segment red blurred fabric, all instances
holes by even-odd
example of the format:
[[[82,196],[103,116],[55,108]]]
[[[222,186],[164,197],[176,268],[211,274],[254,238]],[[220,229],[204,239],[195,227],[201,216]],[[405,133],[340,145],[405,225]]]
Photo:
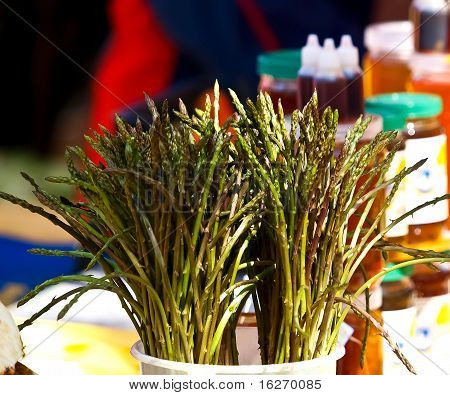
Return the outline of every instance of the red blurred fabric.
[[[153,95],[160,93],[169,85],[172,80],[177,58],[177,48],[164,31],[146,0],[112,0],[108,10],[111,23],[111,37],[100,59],[92,89],[92,99],[90,127],[98,131],[98,123],[111,130],[113,126],[114,114],[130,106],[143,99],[143,92]],[[90,158],[97,163],[101,159],[87,143],[86,150]]]

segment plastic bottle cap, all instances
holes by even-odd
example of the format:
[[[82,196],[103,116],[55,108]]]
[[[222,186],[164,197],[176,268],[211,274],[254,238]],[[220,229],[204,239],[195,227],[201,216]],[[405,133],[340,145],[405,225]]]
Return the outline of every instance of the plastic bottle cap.
[[[315,34],[309,34],[307,40],[306,46],[303,47],[301,51],[301,61],[302,67],[317,68],[318,64],[319,57],[321,49],[319,42],[318,36]]]
[[[359,69],[359,55],[358,48],[353,45],[351,35],[342,35],[340,45],[337,50],[339,55],[341,64],[344,69],[348,68],[349,69]]]
[[[397,269],[388,273],[384,276],[382,282],[384,283],[401,281],[408,276],[404,273],[403,273],[401,269]]]
[[[405,267],[394,270],[386,274],[383,278],[382,282],[391,282],[400,281],[405,278],[409,278],[413,273],[414,271],[414,267],[412,266],[408,266],[410,267]],[[391,268],[395,266],[395,264],[391,263],[387,263],[387,268]]]
[[[365,29],[364,36],[364,43],[370,52],[375,54],[386,53],[392,54],[393,56],[398,55],[409,57],[414,52],[413,24],[408,21],[397,21],[393,22],[379,23],[370,25]]]
[[[258,56],[257,63],[257,71],[259,75],[269,75],[275,78],[286,79],[296,79],[298,71],[300,67],[300,49],[294,49],[292,50],[284,50],[264,53]]]
[[[339,56],[335,47],[334,40],[330,38],[325,39],[323,48],[320,53],[319,58],[318,69],[318,73],[328,72],[335,73],[341,73],[341,65],[340,61]]]
[[[442,112],[442,100],[440,96],[431,94],[413,93],[392,93],[373,96],[366,100],[366,113],[380,115],[383,119],[384,130],[394,130],[396,129],[405,130],[408,119],[434,117],[438,115]]]

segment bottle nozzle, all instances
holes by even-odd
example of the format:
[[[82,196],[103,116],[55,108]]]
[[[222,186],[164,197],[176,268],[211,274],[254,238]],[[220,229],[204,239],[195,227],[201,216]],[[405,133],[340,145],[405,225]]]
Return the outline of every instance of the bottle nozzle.
[[[303,47],[301,53],[301,61],[302,67],[311,68],[316,68],[319,56],[320,50],[321,50],[318,37],[316,34],[309,34],[307,38],[306,46]]]
[[[329,70],[327,71],[332,71],[336,73],[340,73],[341,69],[340,60],[336,50],[334,40],[331,38],[327,38],[324,42],[323,48],[320,54],[319,61],[319,70],[322,71]]]
[[[319,47],[319,40],[317,35],[315,34],[309,34],[307,38],[307,41],[306,46],[311,47]]]
[[[352,39],[350,35],[346,34],[341,37],[340,46],[340,47],[345,48],[353,48],[353,44]]]
[[[341,61],[341,63],[344,68],[357,69],[359,68],[359,55],[358,48],[353,45],[352,39],[350,35],[343,35],[341,38],[340,45],[338,49],[339,56]]]
[[[329,38],[325,39],[323,48],[326,50],[330,51],[331,50],[335,50],[335,44],[333,39],[332,38]]]

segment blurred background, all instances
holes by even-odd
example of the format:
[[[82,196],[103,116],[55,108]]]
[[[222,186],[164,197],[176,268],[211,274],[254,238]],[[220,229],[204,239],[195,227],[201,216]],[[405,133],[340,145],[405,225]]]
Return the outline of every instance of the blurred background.
[[[0,147],[4,149],[22,148],[40,155],[61,154],[66,144],[82,143],[82,136],[89,127],[101,123],[110,126],[112,114],[136,105],[143,99],[143,90],[156,98],[182,98],[193,103],[218,78],[224,87],[233,87],[243,96],[253,96],[257,90],[258,78],[256,65],[258,53],[285,48],[300,48],[304,43],[309,32],[316,32],[321,38],[330,37],[338,40],[342,34],[351,34],[355,43],[364,52],[363,33],[367,24],[380,21],[408,19],[409,0],[387,1],[325,0],[313,5],[309,1],[295,0],[237,0],[217,2],[205,0],[109,0],[66,2],[51,0],[1,1],[0,3],[0,42],[2,50],[0,69],[2,92],[2,137]]]
[[[205,93],[210,92],[216,78],[224,89],[221,106],[224,116],[233,111],[224,88],[232,87],[242,98],[255,96],[259,88],[277,87],[277,72],[282,83],[294,84],[300,64],[300,51],[311,32],[317,34],[321,42],[330,37],[338,44],[342,35],[349,33],[364,62],[364,96],[413,89],[405,82],[411,76],[402,52],[400,78],[374,66],[384,64],[373,60],[383,48],[382,61],[394,55],[406,39],[413,49],[412,11],[412,0],[227,0],[106,0],[65,2],[53,0],[0,0],[0,47],[3,51],[0,66],[1,125],[0,130],[0,190],[33,200],[30,186],[20,178],[20,170],[28,172],[40,183],[46,175],[65,175],[63,156],[66,145],[84,146],[93,160],[99,159],[84,142],[83,136],[100,124],[112,130],[114,114],[118,113],[131,122],[137,118],[148,119],[143,102],[143,92],[148,93],[159,106],[164,98],[174,105],[181,96],[189,109],[202,105]],[[69,327],[52,340],[53,347],[30,356],[30,365],[55,373],[55,361],[66,361],[58,365],[62,372],[97,373],[133,373],[138,368],[128,355],[129,345],[135,337],[117,302],[106,295],[83,296],[83,308],[73,314],[72,320],[97,327]],[[10,305],[27,290],[48,278],[80,270],[80,263],[67,258],[51,258],[26,254],[27,249],[34,247],[73,249],[73,240],[63,232],[34,215],[0,201],[0,300]],[[48,314],[49,321],[34,332],[28,329],[23,333],[27,344],[37,345],[55,325],[55,314]],[[61,291],[49,292],[25,309],[15,311],[16,317],[26,317]],[[366,374],[359,366],[360,340],[356,339],[351,373]],[[369,36],[366,28],[391,21],[403,21],[392,30],[375,29]],[[294,50],[282,53],[281,68],[275,59],[259,55],[281,50]],[[72,196],[76,193],[65,187],[50,186],[49,192]],[[433,240],[444,250],[450,245],[440,234]],[[100,354],[115,363],[106,368],[95,358]],[[85,335],[86,343],[74,345],[74,336]],[[382,347],[381,338],[375,333],[375,354]],[[449,313],[437,308],[442,321],[447,323]],[[432,36],[444,28],[433,20]],[[445,124],[445,110],[450,101],[444,99],[444,114],[440,121]],[[398,70],[395,58],[388,68]],[[439,1],[414,1],[418,3],[443,3]],[[450,358],[446,354],[442,359],[448,364]],[[378,365],[371,373],[383,371]],[[375,365],[382,363],[374,356]],[[426,340],[423,349],[430,348]],[[275,97],[283,97],[281,90]]]
[[[94,160],[99,159],[84,142],[84,136],[100,124],[112,129],[114,113],[119,113],[133,123],[139,116],[144,119],[149,118],[143,102],[143,92],[147,93],[160,105],[164,98],[175,104],[180,96],[190,109],[202,105],[205,93],[210,91],[215,79],[219,80],[224,91],[230,86],[243,98],[256,95],[261,75],[258,54],[288,49],[298,49],[303,46],[309,33],[314,32],[322,39],[332,36],[337,42],[343,34],[351,34],[358,49],[364,54],[364,30],[368,24],[384,21],[408,19],[409,0],[387,1],[328,0],[312,4],[305,0],[233,0],[227,1],[193,0],[109,0],[66,2],[51,0],[36,0],[18,1],[0,0],[0,45],[3,50],[0,66],[1,92],[0,189],[33,200],[31,190],[18,171],[30,172],[39,182],[48,174],[64,174],[63,150],[69,145],[83,145]],[[7,282],[22,282],[25,274],[30,278],[24,284],[28,288],[50,274],[35,267],[33,259],[40,259],[40,267],[47,262],[51,272],[53,263],[46,258],[29,258],[22,243],[44,242],[59,245],[68,241],[66,235],[38,218],[0,201],[0,242],[16,243],[9,257],[29,263],[26,270],[18,265],[16,275],[0,273],[0,291]],[[232,111],[225,92],[221,105],[224,118]],[[49,185],[50,191],[70,195],[74,191]],[[299,52],[291,61],[296,71],[300,64]],[[69,269],[73,267],[72,261],[66,260]]]

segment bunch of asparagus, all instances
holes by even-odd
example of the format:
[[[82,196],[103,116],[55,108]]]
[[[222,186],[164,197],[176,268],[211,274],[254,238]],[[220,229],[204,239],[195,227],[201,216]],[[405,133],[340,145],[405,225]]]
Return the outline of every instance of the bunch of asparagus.
[[[151,127],[147,132],[139,121],[134,128],[117,117],[115,134],[105,130],[88,141],[103,159],[105,164],[96,165],[89,160],[81,148],[68,148],[66,158],[70,177],[48,177],[46,181],[75,185],[84,197],[83,201],[74,202],[48,194],[28,175],[22,174],[34,187],[34,193],[43,207],[35,206],[3,192],[0,197],[43,216],[62,228],[78,240],[83,249],[69,252],[38,249],[33,253],[52,255],[67,255],[89,259],[87,271],[98,262],[106,275],[100,278],[84,275],[63,276],[49,280],[30,292],[18,304],[23,305],[45,288],[63,281],[77,281],[82,285],[58,297],[22,324],[22,329],[58,303],[68,300],[57,318],[62,318],[84,293],[92,289],[100,289],[115,292],[141,337],[146,353],[155,357],[184,362],[211,364],[238,364],[235,336],[235,328],[240,309],[254,287],[256,279],[237,282],[237,273],[254,264],[244,260],[249,242],[255,232],[255,225],[260,219],[262,191],[247,202],[248,173],[239,162],[229,160],[231,151],[229,122],[219,127],[218,114],[218,88],[213,106],[207,97],[204,110],[189,118],[182,102],[175,122],[170,119],[167,105],[158,113],[152,101],[146,98],[153,120]],[[274,269],[270,265],[263,270],[262,276]]]
[[[447,194],[423,205],[384,226],[384,213],[404,177],[422,165],[423,160],[388,180],[384,179],[400,143],[396,143],[396,132],[380,132],[369,144],[359,144],[371,120],[360,118],[348,132],[342,147],[337,147],[336,136],[339,114],[328,107],[320,114],[316,93],[302,111],[292,113],[290,130],[286,129],[282,105],[276,112],[269,94],[260,93],[255,103],[248,99],[245,106],[232,94],[239,117],[235,125],[237,139],[236,148],[248,157],[247,167],[253,169],[254,190],[268,190],[264,203],[268,213],[262,220],[256,246],[259,259],[276,261],[276,269],[272,276],[263,280],[257,287],[255,307],[258,320],[260,349],[262,361],[267,364],[302,361],[330,354],[336,344],[338,331],[350,308],[379,327],[379,323],[353,302],[355,298],[368,290],[371,284],[387,272],[403,266],[449,260],[449,255],[408,249],[388,243],[383,237],[392,227],[421,208],[447,198]],[[402,250],[414,258],[391,269],[387,269],[365,283],[353,294],[348,291],[349,282],[371,249],[388,250]],[[368,216],[375,201],[389,184],[393,187],[373,219],[369,221]],[[391,341],[394,350],[408,367],[412,368]],[[350,219],[357,215],[357,226],[349,228]]]
[[[237,364],[236,325],[242,306],[251,294],[255,307],[262,364],[303,361],[329,354],[335,347],[339,330],[350,308],[381,329],[382,335],[390,339],[369,313],[355,304],[355,298],[368,290],[371,284],[389,271],[419,263],[449,262],[450,255],[410,249],[388,243],[384,236],[393,226],[418,210],[450,196],[446,195],[422,205],[384,226],[384,214],[402,179],[420,166],[423,160],[386,181],[385,176],[398,147],[395,132],[380,132],[368,145],[359,143],[371,119],[359,119],[348,132],[340,151],[336,156],[337,111],[327,108],[320,114],[316,94],[302,111],[294,111],[288,130],[280,102],[276,111],[268,94],[260,93],[255,103],[248,99],[244,106],[230,90],[237,112],[223,124],[219,124],[219,89],[216,83],[214,103],[207,97],[204,109],[190,117],[181,101],[175,120],[171,120],[167,103],[159,114],[150,98],[146,98],[154,122],[147,131],[138,120],[134,128],[117,117],[115,134],[106,130],[87,139],[104,160],[98,165],[92,163],[80,147],[68,148],[66,155],[69,177],[48,177],[46,181],[76,186],[85,199],[74,202],[46,193],[28,174],[22,174],[31,184],[41,207],[0,191],[0,197],[46,218],[78,240],[83,249],[75,251],[32,250],[37,254],[64,255],[87,259],[87,271],[98,263],[105,273],[99,278],[84,274],[58,277],[47,281],[30,292],[18,304],[23,305],[45,288],[63,281],[77,281],[80,286],[56,298],[20,326],[26,327],[55,305],[66,302],[58,317],[62,319],[84,293],[92,289],[107,290],[117,295],[140,336],[147,354],[163,359],[203,364]],[[353,295],[348,288],[349,283],[369,251],[403,251],[413,258],[370,278]],[[391,184],[390,192],[373,219],[367,220],[375,200]],[[392,341],[391,346],[403,362],[413,370]],[[349,221],[357,215],[356,227],[349,227]],[[247,273],[248,279],[239,279],[239,273]]]

